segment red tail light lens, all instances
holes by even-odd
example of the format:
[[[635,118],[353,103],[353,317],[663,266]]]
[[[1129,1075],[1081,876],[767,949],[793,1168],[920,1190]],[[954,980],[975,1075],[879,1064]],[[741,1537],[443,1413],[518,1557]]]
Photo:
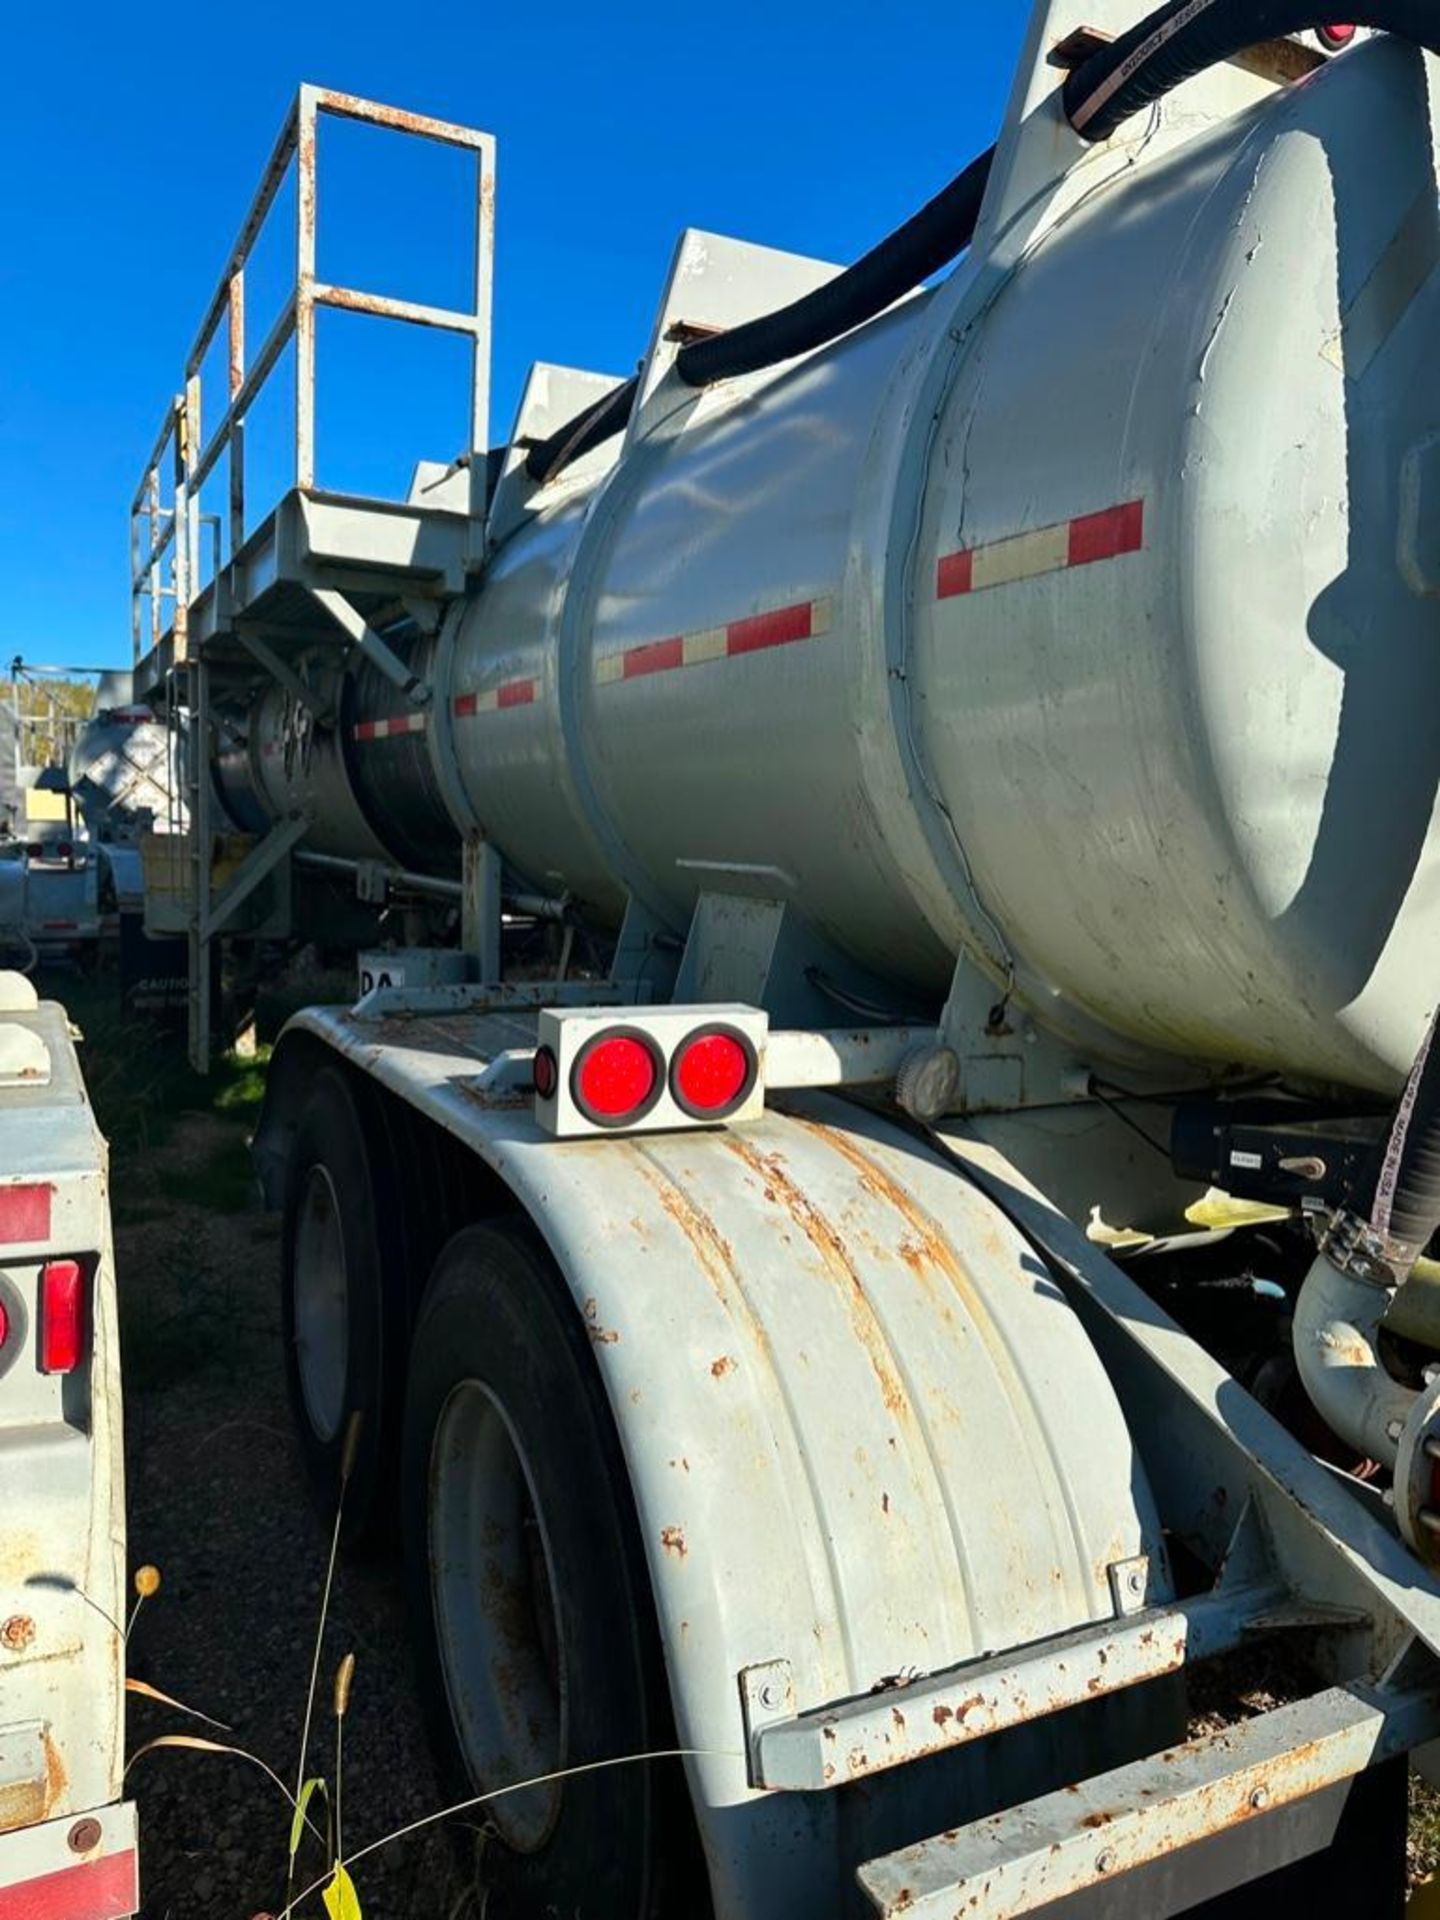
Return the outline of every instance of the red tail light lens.
[[[1322,44],[1331,51],[1340,51],[1354,39],[1357,29],[1354,24],[1333,24],[1318,29],[1318,36]]]
[[[74,1259],[48,1262],[42,1271],[41,1292],[41,1370],[48,1374],[66,1374],[78,1367],[83,1356],[84,1330],[84,1277],[80,1266]]]
[[[587,1119],[600,1126],[616,1127],[631,1123],[647,1114],[657,1102],[664,1085],[663,1063],[655,1045],[646,1034],[626,1029],[613,1029],[592,1039],[579,1053],[572,1072],[571,1089],[576,1106]]]
[[[677,1050],[671,1068],[671,1093],[677,1104],[690,1116],[705,1119],[725,1118],[745,1102],[753,1088],[758,1070],[757,1056],[748,1038],[731,1028],[716,1027],[703,1030],[687,1038]]]
[[[532,1069],[534,1090],[540,1098],[548,1100],[554,1097],[557,1085],[558,1071],[556,1056],[549,1046],[542,1046],[536,1052]]]

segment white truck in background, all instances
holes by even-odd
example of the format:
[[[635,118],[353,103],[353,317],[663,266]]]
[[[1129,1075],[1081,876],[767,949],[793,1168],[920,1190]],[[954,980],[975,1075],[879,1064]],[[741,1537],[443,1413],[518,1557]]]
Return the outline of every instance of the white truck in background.
[[[0,1916],[5,1920],[120,1920],[139,1909],[136,1810],[123,1797],[125,1526],[120,1370],[106,1147],[87,1098],[65,1010],[39,1001],[28,979],[0,971]]]

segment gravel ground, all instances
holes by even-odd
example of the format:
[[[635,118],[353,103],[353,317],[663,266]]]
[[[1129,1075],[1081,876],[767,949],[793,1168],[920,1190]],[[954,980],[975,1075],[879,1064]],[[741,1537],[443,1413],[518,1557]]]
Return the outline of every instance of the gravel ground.
[[[230,1724],[232,1740],[259,1755],[293,1786],[329,1541],[329,1525],[312,1504],[291,1432],[283,1379],[278,1300],[279,1221],[254,1209],[243,1160],[247,1118],[199,1111],[173,1121],[160,1151],[116,1142],[113,1169],[116,1250],[124,1350],[131,1565],[156,1564],[164,1584],[144,1606],[131,1646],[131,1674]],[[145,1920],[242,1920],[283,1907],[290,1808],[260,1769],[234,1757],[165,1749],[139,1759],[129,1780],[140,1807]],[[344,1836],[349,1851],[440,1805],[411,1686],[406,1623],[396,1566],[341,1561],[330,1611],[310,1767],[333,1778],[332,1676],[343,1653],[354,1651],[357,1667],[345,1739]],[[365,1920],[473,1914],[452,1840],[435,1831],[396,1843],[355,1869]],[[131,1700],[129,1750],[160,1733],[214,1731],[143,1700]],[[319,1848],[306,1849],[304,1885],[324,1866]],[[300,1909],[307,1919],[323,1911],[314,1895]]]

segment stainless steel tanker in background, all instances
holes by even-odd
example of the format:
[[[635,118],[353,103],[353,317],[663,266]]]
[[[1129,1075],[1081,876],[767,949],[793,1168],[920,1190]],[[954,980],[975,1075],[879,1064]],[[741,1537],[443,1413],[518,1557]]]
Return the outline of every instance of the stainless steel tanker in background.
[[[684,398],[652,432],[588,456],[544,491],[412,663],[436,691],[423,731],[386,731],[411,709],[373,668],[347,677],[340,724],[301,758],[277,750],[290,702],[271,686],[216,766],[228,810],[249,828],[309,806],[315,848],[442,873],[458,871],[460,834],[478,822],[525,883],[614,924],[635,895],[681,930],[701,889],[779,892],[829,941],[906,994],[944,995],[958,950],[976,954],[1037,1020],[1109,1058],[1185,1057],[1389,1090],[1407,1071],[1433,1003],[1440,906],[1434,597],[1439,591],[1440,391],[1428,370],[1440,312],[1427,74],[1412,49],[1384,39],[1355,50],[1276,100],[1256,82],[1239,117],[1158,151],[1128,179],[1096,177],[1039,244],[968,299],[944,283],[803,359]],[[750,652],[725,639],[750,620]]]

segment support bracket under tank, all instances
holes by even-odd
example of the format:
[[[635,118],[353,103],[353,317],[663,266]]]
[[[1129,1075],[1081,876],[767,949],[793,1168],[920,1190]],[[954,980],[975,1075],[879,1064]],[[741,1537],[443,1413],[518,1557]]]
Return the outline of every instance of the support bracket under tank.
[[[418,707],[429,704],[433,689],[401,660],[340,589],[311,585],[309,589],[311,596],[342,630],[353,646],[370,660],[374,666]]]

